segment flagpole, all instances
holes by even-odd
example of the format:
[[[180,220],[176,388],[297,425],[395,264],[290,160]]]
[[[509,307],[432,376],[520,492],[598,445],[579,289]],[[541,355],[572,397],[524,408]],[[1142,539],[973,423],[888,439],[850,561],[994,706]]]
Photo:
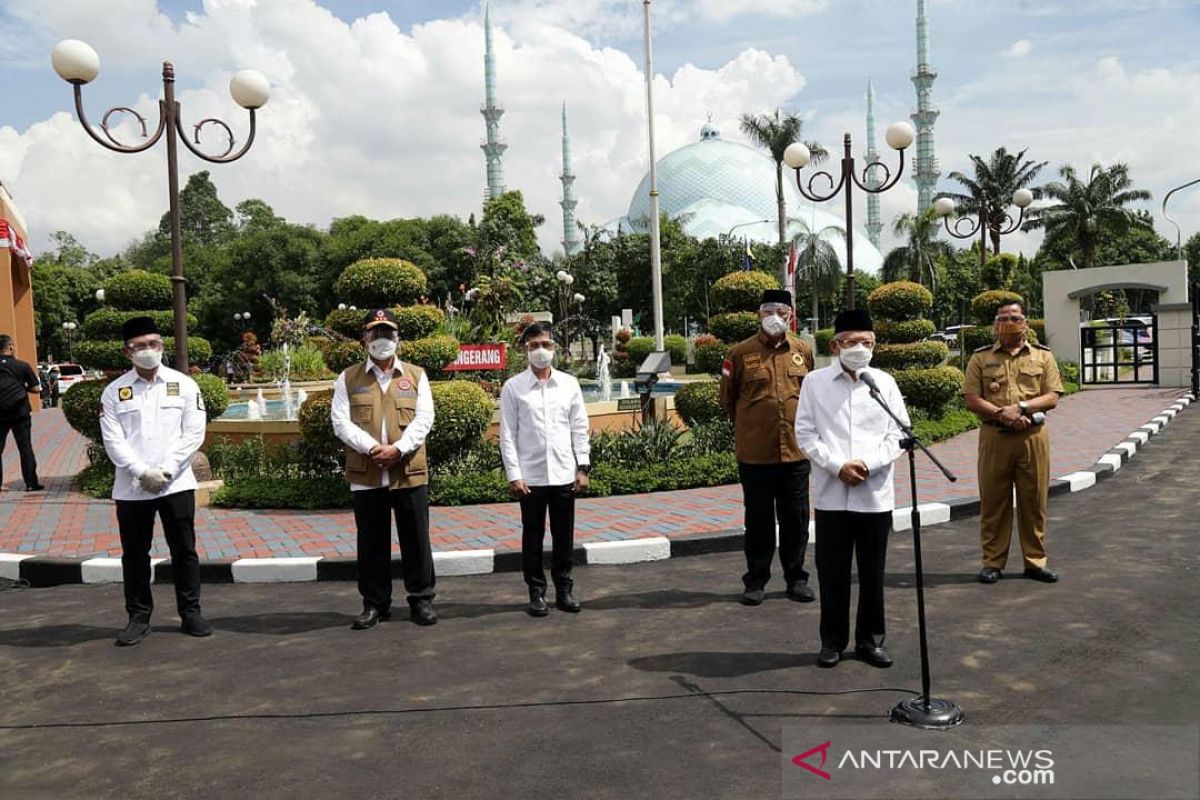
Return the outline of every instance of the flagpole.
[[[644,10],[644,37],[645,61],[646,102],[648,129],[649,156],[650,244],[653,309],[655,333],[655,348],[660,351],[664,348],[661,255],[659,196],[657,185],[657,175],[655,149],[652,85],[653,78],[650,11],[651,0],[643,0]]]

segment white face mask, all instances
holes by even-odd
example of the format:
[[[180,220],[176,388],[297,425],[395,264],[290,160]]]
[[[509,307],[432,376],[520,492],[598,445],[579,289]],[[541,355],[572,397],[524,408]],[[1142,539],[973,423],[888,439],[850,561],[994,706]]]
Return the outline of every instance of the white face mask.
[[[842,365],[848,369],[856,371],[866,368],[870,363],[872,357],[873,351],[864,345],[861,344],[848,347],[842,347],[839,353],[839,358]]]
[[[135,366],[144,370],[153,370],[158,368],[161,364],[163,354],[161,350],[155,349],[146,349],[135,351],[132,356],[132,361]]]
[[[775,314],[770,314],[762,319],[760,324],[763,330],[767,335],[773,338],[781,336],[785,334],[789,327],[788,322]]]
[[[544,369],[548,367],[553,363],[554,357],[554,352],[543,348],[539,348],[528,352],[528,361],[530,365],[537,369]]]
[[[385,361],[395,355],[397,348],[397,341],[393,339],[383,338],[373,340],[367,344],[368,351],[372,358],[381,361]]]

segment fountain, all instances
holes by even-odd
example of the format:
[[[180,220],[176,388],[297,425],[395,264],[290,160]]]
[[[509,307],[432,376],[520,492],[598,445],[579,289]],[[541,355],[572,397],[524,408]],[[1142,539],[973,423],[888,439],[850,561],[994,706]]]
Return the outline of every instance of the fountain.
[[[599,383],[601,392],[601,399],[606,402],[611,400],[612,390],[612,379],[610,369],[610,358],[605,350],[603,345],[601,345],[597,357],[597,379]]]
[[[620,383],[620,399],[628,399],[632,396],[630,392],[629,382],[623,379]]]
[[[262,418],[262,410],[261,401],[254,399],[252,399],[247,402],[247,420],[252,421],[260,421]]]
[[[282,346],[284,357],[284,368],[283,377],[280,387],[281,396],[284,406],[284,419],[289,420],[296,420],[296,413],[293,403],[290,380],[290,347],[289,343],[285,341]]]

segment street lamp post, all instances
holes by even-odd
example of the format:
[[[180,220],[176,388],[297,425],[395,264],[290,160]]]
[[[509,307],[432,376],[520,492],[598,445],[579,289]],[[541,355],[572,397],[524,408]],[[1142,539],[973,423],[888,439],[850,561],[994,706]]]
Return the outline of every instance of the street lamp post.
[[[559,304],[564,328],[565,354],[565,361],[569,363],[571,356],[570,347],[571,343],[569,317],[572,298],[571,287],[574,281],[574,276],[564,270],[559,270],[555,276],[559,284]],[[574,297],[583,298],[582,294]]]
[[[987,204],[986,196],[981,197],[978,217],[959,217],[951,226],[949,217],[955,213],[955,203],[951,198],[943,196],[934,201],[935,213],[942,218],[946,232],[954,238],[970,239],[978,232],[980,239],[980,266],[981,272],[986,262],[988,231],[1001,236],[1010,234],[1018,230],[1024,218],[1025,210],[1032,202],[1034,196],[1030,190],[1022,188],[1015,191],[1012,197],[1012,202],[1020,211],[1015,221],[1006,211],[1001,218],[993,220],[992,210]]]
[[[67,349],[67,361],[73,361],[73,344],[74,332],[77,328],[77,323],[71,321],[61,323],[66,337]]]
[[[174,67],[165,61],[162,69],[163,95],[159,102],[159,121],[153,135],[148,135],[147,120],[130,107],[114,107],[104,113],[97,133],[88,120],[83,108],[82,87],[99,75],[100,59],[93,48],[79,40],[63,40],[52,51],[52,65],[59,76],[73,85],[75,107],[81,125],[91,138],[107,149],[123,153],[137,153],[150,149],[166,134],[173,293],[173,307],[176,368],[185,372],[188,367],[185,277],[183,273],[179,194],[177,144],[180,140],[195,157],[213,163],[228,163],[241,158],[254,142],[256,128],[256,110],[269,101],[270,83],[260,72],[247,69],[236,72],[230,82],[230,92],[236,103],[249,111],[249,132],[245,143],[235,153],[236,140],[230,126],[217,118],[206,118],[192,126],[194,143],[190,142],[184,129],[174,91]],[[109,127],[110,117],[122,113],[131,114],[138,122],[144,142],[137,145],[125,145],[115,137]],[[223,129],[228,139],[228,145],[222,153],[208,154],[199,149],[201,129],[208,123]]]
[[[852,149],[850,132],[845,134],[840,176],[837,180],[827,171],[818,171],[812,174],[806,184],[801,180],[800,171],[811,159],[809,148],[801,142],[794,142],[785,149],[784,162],[796,171],[797,186],[802,196],[813,202],[821,202],[832,199],[844,188],[846,231],[846,303],[848,309],[853,309],[855,305],[853,258],[853,237],[852,184],[871,194],[879,194],[892,188],[900,179],[904,166],[904,151],[914,141],[915,133],[908,123],[900,121],[889,126],[885,134],[887,145],[900,152],[899,165],[894,174],[886,165],[878,161],[866,164],[860,181]],[[823,177],[829,183],[829,191],[824,194],[814,191],[813,184],[818,177]],[[877,168],[884,172],[883,179],[874,187],[868,179],[872,170]]]
[[[236,312],[233,316],[234,320],[238,324],[241,331],[244,332],[251,319],[251,313],[247,311],[245,312]]]

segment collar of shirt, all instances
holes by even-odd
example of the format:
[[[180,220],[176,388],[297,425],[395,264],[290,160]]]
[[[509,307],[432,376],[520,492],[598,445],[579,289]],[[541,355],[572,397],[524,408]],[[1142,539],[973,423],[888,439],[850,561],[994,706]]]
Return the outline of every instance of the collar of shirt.
[[[1004,348],[1001,342],[997,341],[991,348],[991,352],[995,353],[1002,351],[1011,355],[1015,354],[1009,348]],[[1022,352],[1028,349],[1031,349],[1031,345],[1027,339],[1023,339],[1019,349],[1018,347],[1015,355],[1019,355]]]
[[[402,373],[402,363],[398,358],[393,361],[393,369],[389,372],[385,371],[372,360],[368,360],[365,365],[365,372],[372,373],[378,378],[389,379]]]
[[[560,383],[559,378],[560,372],[551,366],[550,374],[546,382],[547,387],[557,386]],[[531,367],[526,370],[528,377],[527,384],[529,388],[535,388],[541,382]]]
[[[757,338],[762,346],[769,349],[779,350],[788,347],[789,341],[786,332],[777,343],[772,343],[770,339],[761,328],[757,334]]]

